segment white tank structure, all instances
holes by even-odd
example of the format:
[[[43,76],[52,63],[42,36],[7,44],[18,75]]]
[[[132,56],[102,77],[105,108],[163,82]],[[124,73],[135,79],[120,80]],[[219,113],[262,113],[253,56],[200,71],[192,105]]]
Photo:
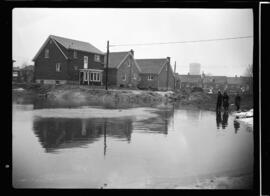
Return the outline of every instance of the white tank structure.
[[[201,66],[199,63],[190,63],[189,67],[189,71],[190,75],[200,75],[200,74],[201,70],[200,72]]]

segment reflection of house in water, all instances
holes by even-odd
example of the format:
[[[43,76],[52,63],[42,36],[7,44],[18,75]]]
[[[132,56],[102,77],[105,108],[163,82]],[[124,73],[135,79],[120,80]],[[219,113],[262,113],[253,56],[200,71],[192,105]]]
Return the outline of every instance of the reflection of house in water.
[[[158,114],[158,117],[146,119],[136,123],[136,129],[142,129],[148,132],[155,133],[168,134],[168,125],[171,118],[172,120],[174,112],[174,108],[168,110],[168,109],[158,111],[154,112]]]
[[[46,152],[53,152],[58,149],[65,148],[81,147],[90,143],[92,143],[104,137],[110,138],[111,137],[118,138],[125,141],[131,141],[132,125],[132,119],[105,119],[101,118],[81,119],[57,118],[35,118],[33,128],[36,135],[38,137],[42,147],[46,149]]]

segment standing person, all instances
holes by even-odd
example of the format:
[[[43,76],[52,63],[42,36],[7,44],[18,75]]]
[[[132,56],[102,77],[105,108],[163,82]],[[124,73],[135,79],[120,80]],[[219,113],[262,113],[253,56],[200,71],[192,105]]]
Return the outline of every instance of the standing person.
[[[241,98],[239,94],[239,92],[238,92],[235,98],[235,100],[236,110],[239,111],[240,107]]]
[[[221,111],[222,101],[222,95],[219,89],[217,99],[216,111],[219,112]]]
[[[229,103],[229,96],[228,96],[226,91],[224,91],[223,97],[223,101],[222,99],[223,103],[224,111],[228,111]]]

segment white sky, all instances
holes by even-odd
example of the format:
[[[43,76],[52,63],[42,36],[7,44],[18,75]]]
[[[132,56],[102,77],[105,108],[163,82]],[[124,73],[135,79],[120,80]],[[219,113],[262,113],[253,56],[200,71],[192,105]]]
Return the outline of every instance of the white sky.
[[[253,36],[253,14],[251,9],[110,9],[74,8],[70,9],[62,8],[15,8],[13,11],[12,37],[13,59],[17,61],[14,65],[19,66],[25,61],[32,63],[31,61],[41,46],[50,34],[88,42],[92,44],[104,52],[106,52],[106,43],[108,39],[111,44],[134,44],[158,42],[170,42],[209,39],[233,37],[246,36]],[[189,63],[196,62],[200,63],[202,71],[216,75],[224,75],[228,76],[243,75],[248,64],[252,64],[253,58],[253,38],[246,38],[246,39],[193,43],[144,46],[127,46],[111,47],[109,51],[126,51],[132,49],[135,51],[135,58],[165,58],[170,55],[172,68],[176,60],[176,71],[181,74],[187,74],[189,70]]]

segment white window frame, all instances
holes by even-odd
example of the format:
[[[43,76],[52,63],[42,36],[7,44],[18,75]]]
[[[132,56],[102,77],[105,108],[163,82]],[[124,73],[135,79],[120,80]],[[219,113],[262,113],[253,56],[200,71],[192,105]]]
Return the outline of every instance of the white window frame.
[[[84,69],[88,69],[88,56],[84,56]]]
[[[44,58],[49,58],[49,49],[45,49]]]
[[[56,63],[56,72],[61,72],[61,63]]]
[[[18,77],[18,72],[16,71],[14,72],[13,73],[13,77]]]
[[[73,53],[73,58],[76,59],[77,59],[77,51],[75,49]]]
[[[94,59],[96,62],[100,62],[101,60],[100,55],[96,54],[94,55]]]
[[[149,81],[153,80],[153,75],[149,74],[148,76],[148,80],[151,80]]]
[[[90,76],[90,81],[96,82],[100,82],[101,81],[101,77],[100,74],[102,73],[96,72],[91,72],[90,74],[91,78]]]
[[[126,81],[126,74],[125,74],[123,75],[122,76],[122,81]],[[123,77],[124,75],[124,79]]]
[[[136,74],[134,72],[133,77],[134,78],[132,79],[137,80]]]

